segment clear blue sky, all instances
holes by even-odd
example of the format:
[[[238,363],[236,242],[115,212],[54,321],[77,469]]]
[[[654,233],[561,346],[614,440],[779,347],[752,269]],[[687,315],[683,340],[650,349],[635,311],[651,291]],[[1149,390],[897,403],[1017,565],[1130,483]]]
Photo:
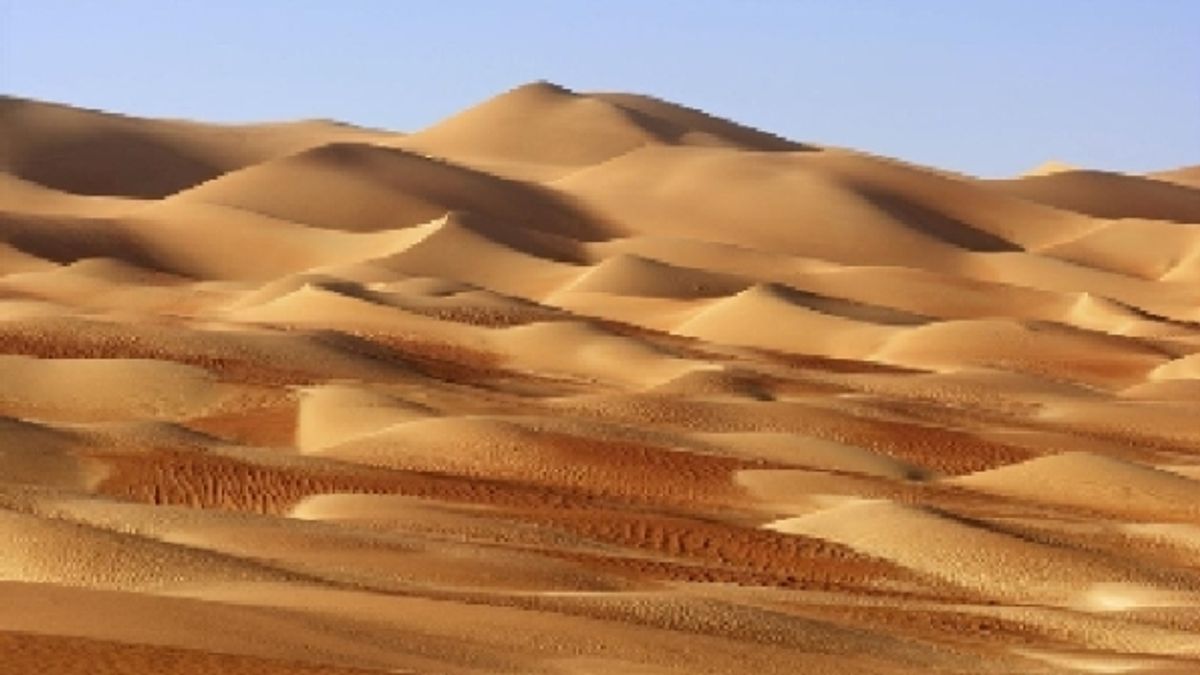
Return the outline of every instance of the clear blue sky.
[[[1098,168],[1137,171],[1200,163],[1200,0],[883,0],[869,1],[542,0],[412,1],[197,0],[113,1],[0,0],[0,92],[134,114],[234,121],[319,117],[410,131],[520,83],[544,78],[578,90],[621,90],[658,95],[801,140],[852,147],[983,175],[1010,175],[1050,157]]]

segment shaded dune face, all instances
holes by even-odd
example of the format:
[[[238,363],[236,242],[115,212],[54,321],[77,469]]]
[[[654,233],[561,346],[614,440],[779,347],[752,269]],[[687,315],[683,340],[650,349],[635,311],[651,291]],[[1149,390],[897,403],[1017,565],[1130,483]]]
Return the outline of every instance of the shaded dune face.
[[[131,197],[152,198],[161,197],[219,175],[222,171],[218,166],[179,151],[167,144],[150,140],[136,134],[115,131],[110,133],[71,139],[67,142],[39,147],[34,157],[24,160],[14,167],[18,175],[45,186],[83,195],[123,195]],[[113,166],[112,157],[120,157],[119,164]]]
[[[322,121],[240,126],[206,125],[180,121],[139,119],[7,97],[0,97],[0,131],[7,141],[0,151],[0,166],[12,175],[55,190],[82,195],[112,195],[137,198],[161,198],[234,169],[324,143],[342,140],[375,138],[374,132]]]
[[[1050,164],[1020,179],[986,181],[859,152],[794,141],[647,95],[579,92],[542,81],[514,89],[410,135],[318,121],[233,126],[133,118],[20,99],[0,98],[0,672],[217,673],[1009,673],[1200,672],[1200,191],[1194,166],[1139,177]]]
[[[567,198],[533,184],[511,180],[399,149],[361,143],[333,143],[237,171],[177,196],[179,200],[209,202],[326,229],[362,232],[392,229],[426,222],[452,211],[470,211],[534,230],[580,239],[598,239],[607,234],[587,214],[574,207]]]

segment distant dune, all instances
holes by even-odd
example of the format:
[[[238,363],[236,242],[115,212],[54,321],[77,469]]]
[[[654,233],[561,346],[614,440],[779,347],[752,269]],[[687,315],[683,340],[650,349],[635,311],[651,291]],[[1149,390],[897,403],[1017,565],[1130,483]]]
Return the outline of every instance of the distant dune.
[[[580,92],[539,81],[510,90],[428,127],[401,134],[318,120],[234,126],[137,118],[6,96],[0,106],[0,673],[829,673],[1200,672],[1200,172],[1193,166],[1136,176],[1050,162],[1020,177],[989,181],[856,151],[791,140],[646,95]]]

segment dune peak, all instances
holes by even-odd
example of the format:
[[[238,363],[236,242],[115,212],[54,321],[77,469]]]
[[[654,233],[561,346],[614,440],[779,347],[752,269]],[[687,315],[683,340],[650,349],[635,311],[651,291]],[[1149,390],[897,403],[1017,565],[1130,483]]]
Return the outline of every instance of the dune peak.
[[[1043,162],[1021,174],[1023,176],[1029,176],[1029,177],[1050,175],[1075,171],[1079,171],[1080,167],[1058,160],[1052,159]]]

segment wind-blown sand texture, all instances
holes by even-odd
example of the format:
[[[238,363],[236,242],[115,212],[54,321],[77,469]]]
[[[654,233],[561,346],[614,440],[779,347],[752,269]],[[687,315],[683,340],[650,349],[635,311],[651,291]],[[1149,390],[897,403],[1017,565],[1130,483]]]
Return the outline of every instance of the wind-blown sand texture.
[[[1051,163],[1013,180],[982,180],[844,149],[794,142],[647,96],[580,93],[538,82],[514,89],[426,129],[405,135],[321,121],[235,126],[141,119],[6,97],[0,108],[0,673],[879,673],[1200,673],[1200,184],[1195,166],[1136,177]]]

